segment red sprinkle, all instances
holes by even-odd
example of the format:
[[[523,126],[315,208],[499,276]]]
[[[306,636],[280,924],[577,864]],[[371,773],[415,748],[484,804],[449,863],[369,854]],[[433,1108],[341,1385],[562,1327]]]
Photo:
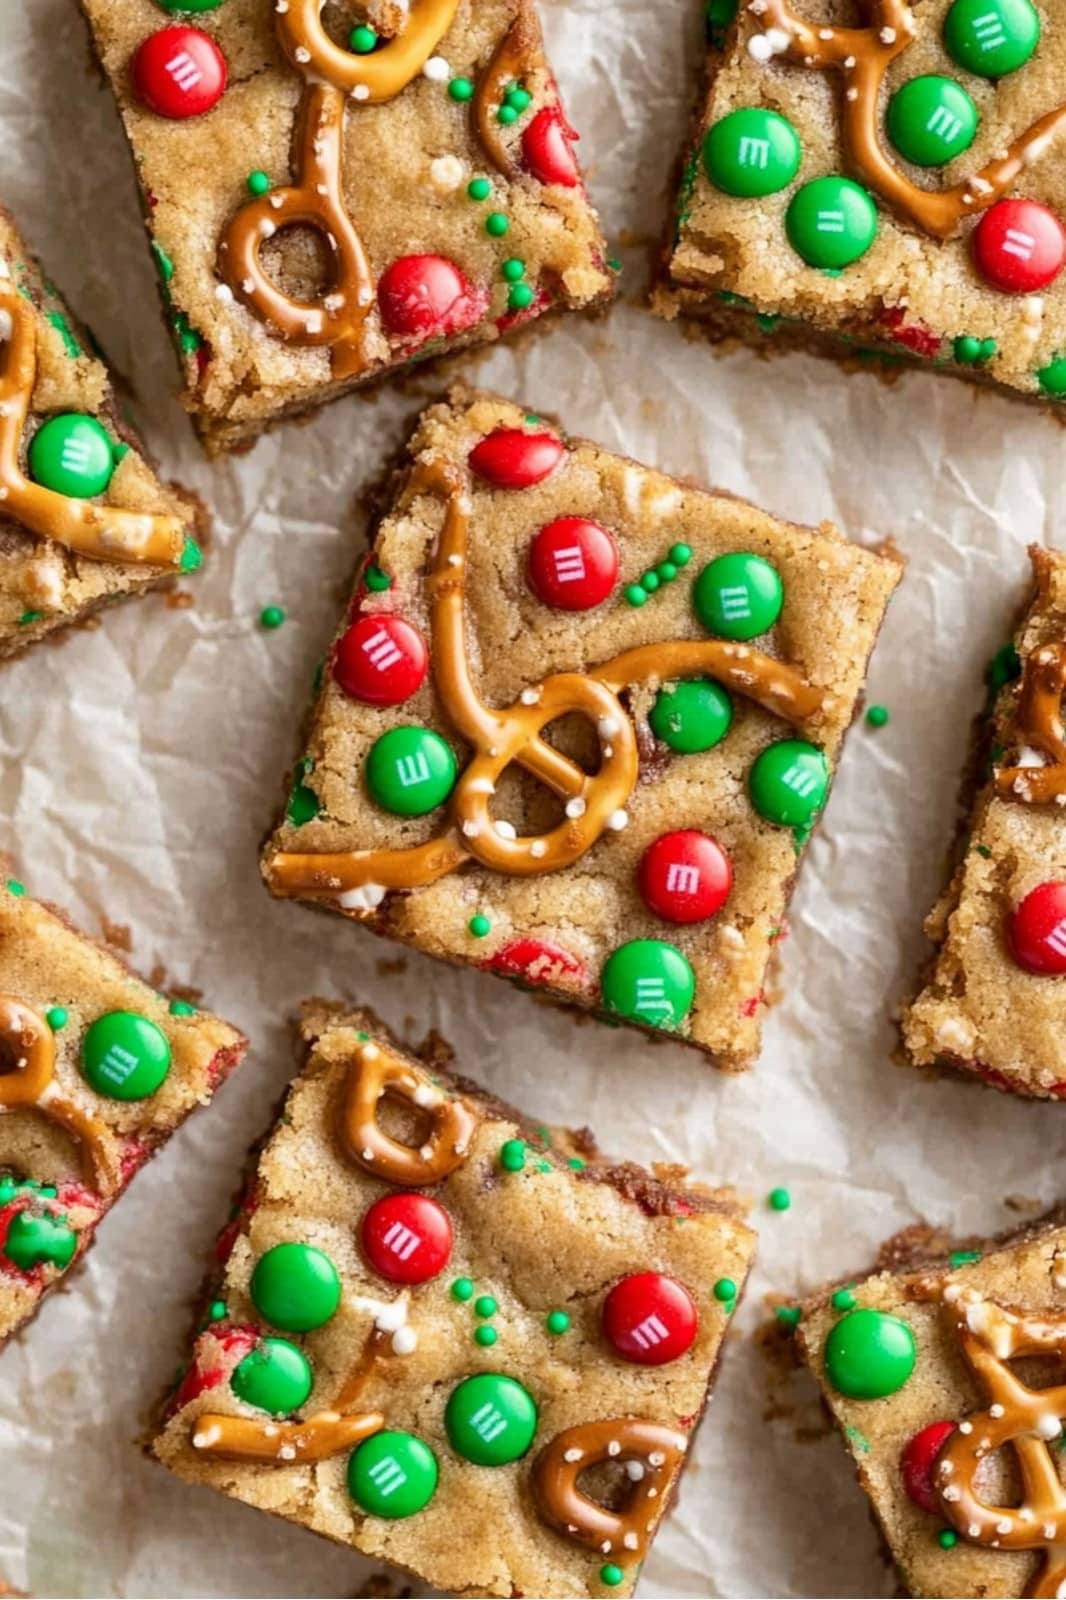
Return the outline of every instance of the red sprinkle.
[[[608,1341],[625,1360],[644,1365],[662,1365],[677,1359],[689,1349],[697,1335],[698,1313],[688,1290],[675,1279],[655,1272],[645,1272],[627,1276],[614,1286],[604,1301],[602,1316],[604,1333]]]
[[[1066,974],[1066,881],[1051,880],[1035,887],[1010,913],[1007,920],[1007,939],[1011,954],[1017,965],[1026,971],[1039,976],[1057,976]]]
[[[1056,279],[1066,262],[1066,231],[1058,218],[1049,208],[1032,200],[1013,198],[999,200],[984,213],[972,235],[974,261],[980,275],[993,287],[1007,293],[1031,293],[1046,287]]]
[[[550,433],[528,433],[520,429],[504,429],[500,428],[482,439],[469,454],[469,465],[477,475],[497,487],[518,490],[538,484],[555,469],[565,452],[562,442]]]
[[[536,114],[523,134],[522,149],[526,167],[541,183],[575,187],[579,182],[580,174],[571,143],[579,137],[566,121],[557,106],[545,107]]]
[[[352,699],[377,706],[395,706],[409,699],[423,683],[428,669],[428,650],[420,631],[403,617],[386,614],[367,614],[351,625],[338,643],[333,662],[333,676],[343,691]]]
[[[202,115],[213,109],[225,92],[228,76],[226,58],[214,40],[202,30],[186,25],[173,25],[162,29],[146,38],[134,56],[131,68],[133,85],[138,97],[150,110],[167,119],[182,120]]]
[[[411,1193],[388,1194],[372,1204],[364,1216],[361,1229],[363,1251],[374,1270],[389,1281],[410,1284],[422,1283],[438,1275],[446,1266],[451,1254],[453,1239],[452,1225],[448,1214],[438,1202],[424,1195]]]
[[[382,322],[386,331],[401,338],[422,341],[429,338],[452,336],[480,322],[488,309],[488,297],[484,290],[476,289],[453,262],[439,255],[421,254],[399,258],[387,267],[378,284],[378,303]]]
[[[941,1513],[941,1506],[934,1484],[934,1468],[938,1457],[946,1441],[956,1430],[956,1423],[951,1421],[939,1421],[927,1425],[912,1437],[902,1451],[900,1459],[900,1470],[905,1491],[912,1502],[931,1515]]]
[[[569,516],[557,519],[541,529],[531,543],[529,554],[529,581],[534,592],[542,602],[555,608],[571,611],[592,609],[607,600],[615,588],[619,566],[618,550],[612,534],[598,522],[579,517]]]

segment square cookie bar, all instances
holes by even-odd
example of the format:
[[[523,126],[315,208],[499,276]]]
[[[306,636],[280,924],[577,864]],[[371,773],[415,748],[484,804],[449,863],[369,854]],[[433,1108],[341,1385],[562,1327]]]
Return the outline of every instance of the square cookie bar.
[[[1066,1457],[1062,1448],[1066,1398],[1066,1214],[1061,1209],[1025,1230],[952,1253],[920,1229],[889,1242],[882,1254],[889,1269],[814,1297],[803,1306],[797,1336],[800,1353],[818,1381],[908,1593],[928,1597],[1015,1597],[1061,1595],[1066,1578]]]
[[[287,815],[266,847],[262,868],[272,892],[323,904],[428,953],[543,987],[550,995],[692,1041],[728,1070],[746,1067],[758,1048],[763,986],[803,846],[822,806],[899,566],[847,542],[829,524],[813,530],[785,523],[732,496],[700,491],[565,434],[507,401],[462,390],[423,414],[329,660]]]
[[[798,344],[828,353],[915,359],[1031,397],[1059,399],[1066,390],[1066,14],[1058,1],[1038,7],[1025,0],[832,0],[752,0],[742,5],[723,57],[711,49],[706,96],[683,177],[659,311],[698,318],[713,338],[739,337],[764,349]]]
[[[110,374],[87,332],[79,325],[27,249],[10,215],[0,208],[0,658],[13,655],[57,629],[84,620],[109,603],[149,589],[169,575],[194,571],[202,559],[194,534],[203,512],[192,498],[160,481],[146,459],[140,442],[119,410]]]
[[[0,1235],[0,1343],[32,1316],[40,1300],[90,1246],[97,1225],[138,1171],[192,1110],[204,1103],[239,1062],[248,1043],[236,1029],[183,1000],[166,1000],[100,944],[80,934],[54,909],[31,899],[17,880],[0,881]]]
[[[185,401],[209,450],[249,445],[266,426],[418,359],[498,337],[552,309],[588,308],[610,297],[613,285],[597,218],[586,194],[532,0],[369,0],[359,21],[321,0],[200,0],[189,17],[171,0],[82,0],[101,62],[117,96],[136,161],[147,220],[185,373]]]
[[[989,674],[993,697],[987,743],[992,771],[977,796],[960,860],[947,889],[925,924],[936,950],[922,990],[903,1013],[905,1050],[916,1065],[943,1063],[978,1075],[1001,1089],[1033,1097],[1066,1096],[1066,775],[1066,744],[1061,713],[1066,676],[1066,556],[1036,547],[1030,550],[1037,591],[1015,641],[995,657]]]
[[[451,1070],[449,1051],[436,1039],[416,1057],[400,1048],[371,1013],[316,1001],[304,1006],[301,1031],[307,1058],[275,1129],[259,1151],[237,1216],[221,1238],[222,1275],[153,1451],[172,1470],[407,1570],[450,1594],[576,1596],[631,1593],[660,1520],[672,1500],[755,1246],[732,1192],[685,1185],[683,1171],[611,1163],[588,1135],[538,1126]]]

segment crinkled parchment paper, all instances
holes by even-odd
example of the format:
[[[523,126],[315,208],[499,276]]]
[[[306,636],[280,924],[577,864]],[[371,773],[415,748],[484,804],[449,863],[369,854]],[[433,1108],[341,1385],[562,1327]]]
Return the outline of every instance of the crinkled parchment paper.
[[[15,851],[32,891],[62,902],[90,930],[106,915],[131,926],[136,964],[196,986],[253,1036],[252,1056],[212,1109],[196,1116],[105,1222],[89,1259],[0,1362],[0,1570],[39,1596],[345,1596],[362,1586],[366,1566],[343,1549],[171,1479],[130,1443],[182,1353],[192,1297],[243,1157],[293,1069],[284,1020],[310,991],[367,998],[397,1025],[450,1035],[466,1068],[548,1120],[590,1122],[609,1150],[677,1161],[752,1193],[762,1252],[680,1500],[645,1569],[643,1596],[890,1595],[894,1586],[842,1449],[824,1430],[808,1384],[772,1370],[751,1337],[770,1289],[790,1293],[865,1263],[883,1236],[923,1218],[971,1232],[1009,1224],[1008,1195],[1046,1203],[1066,1190],[1062,1108],[1011,1102],[977,1085],[925,1079],[892,1063],[892,1011],[922,957],[921,919],[938,889],[983,661],[1004,638],[1026,581],[1028,541],[1060,539],[1066,512],[1066,438],[1052,419],[946,379],[907,374],[893,387],[804,358],[719,357],[639,309],[648,235],[665,215],[665,184],[687,117],[700,45],[699,0],[576,0],[544,6],[549,43],[610,235],[623,243],[626,297],[605,323],[555,325],[540,341],[469,363],[470,374],[618,450],[727,487],[800,521],[832,518],[858,539],[895,535],[910,563],[875,656],[870,695],[892,711],[884,730],[854,729],[826,818],[806,861],[783,955],[784,1001],[770,1014],[759,1068],[740,1080],[714,1074],[693,1051],[583,1024],[503,985],[410,956],[386,971],[387,948],[352,925],[266,898],[255,865],[320,655],[332,632],[362,535],[350,519],[352,500],[399,443],[415,394],[350,398],[233,462],[208,466],[171,394],[176,379],[140,226],[129,160],[109,95],[87,70],[86,38],[71,0],[0,0],[0,186],[54,275],[139,389],[139,414],[166,469],[201,491],[215,511],[216,540],[188,611],[151,597],[4,670],[0,684],[0,847]],[[272,601],[288,608],[287,625],[265,634],[257,613]],[[763,1196],[776,1183],[792,1188],[793,1209],[773,1215]]]

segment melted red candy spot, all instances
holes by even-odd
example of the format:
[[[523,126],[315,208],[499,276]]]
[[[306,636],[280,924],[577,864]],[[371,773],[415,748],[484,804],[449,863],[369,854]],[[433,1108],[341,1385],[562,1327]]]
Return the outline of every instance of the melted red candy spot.
[[[689,1349],[696,1337],[698,1318],[696,1307],[687,1289],[675,1279],[654,1271],[629,1275],[615,1285],[605,1299],[602,1312],[603,1331],[609,1343],[625,1360],[644,1365],[662,1365],[677,1359]]]
[[[619,566],[618,550],[612,534],[599,523],[585,518],[569,516],[559,518],[542,528],[535,536],[530,546],[528,567],[530,586],[543,603],[554,608],[572,611],[592,609],[607,600],[615,588]]]
[[[544,107],[534,117],[523,134],[522,149],[526,167],[541,183],[575,187],[579,182],[580,174],[571,143],[579,137],[565,120],[557,107]]]
[[[160,116],[174,120],[182,120],[206,114],[219,102],[226,88],[228,75],[226,58],[214,40],[202,30],[186,25],[175,25],[158,30],[144,41],[133,58],[131,73],[134,89],[143,104]]]
[[[1032,293],[1049,285],[1060,273],[1066,260],[1066,231],[1056,215],[1047,207],[1035,201],[1015,198],[999,200],[984,213],[972,235],[973,256],[978,272],[991,286],[1007,293]]]
[[[476,324],[484,317],[488,304],[487,294],[473,286],[454,263],[440,255],[425,254],[400,257],[385,270],[378,284],[378,301],[381,318],[387,332],[405,339],[423,339],[451,336]]]
[[[429,659],[427,647],[419,630],[399,615],[370,614],[360,618],[349,627],[337,645],[333,663],[333,676],[345,694],[358,701],[379,706],[395,706],[407,700],[418,690],[425,678]]]
[[[1066,881],[1052,880],[1037,886],[1012,910],[1007,919],[1007,942],[1013,959],[1023,970],[1039,976],[1057,976],[1066,974]]]
[[[174,1414],[207,1391],[225,1382],[232,1374],[238,1364],[255,1349],[259,1336],[259,1330],[251,1326],[230,1328],[221,1333],[210,1330],[201,1335],[194,1350],[193,1363],[181,1380],[168,1405],[168,1414]],[[217,1348],[210,1353],[211,1366],[202,1364],[208,1357],[208,1341]]]
[[[900,1456],[900,1470],[905,1491],[912,1502],[923,1510],[934,1515],[942,1511],[934,1485],[934,1468],[938,1457],[946,1441],[956,1430],[956,1423],[951,1421],[937,1421],[923,1428],[910,1439]]]
[[[150,1140],[133,1137],[125,1139],[119,1164],[121,1177],[124,1184],[129,1182],[151,1156],[155,1147]]]
[[[880,320],[894,342],[925,358],[934,358],[939,355],[943,341],[942,336],[923,323],[907,323],[905,308],[898,306],[884,308]]]
[[[507,976],[521,979],[530,984],[548,985],[565,975],[585,982],[588,976],[586,964],[572,953],[547,942],[531,938],[523,938],[505,945],[482,965],[485,969]]]
[[[548,433],[528,433],[520,429],[506,429],[500,428],[481,440],[470,453],[469,464],[476,475],[497,487],[518,490],[538,484],[552,472],[564,455],[566,449],[558,438]]]
[[[728,899],[733,884],[733,870],[729,858],[716,840],[697,830],[681,830],[658,837],[645,851],[638,870],[638,887],[645,904],[655,915],[673,923],[684,924],[702,921],[716,914]]]
[[[438,1202],[420,1193],[389,1194],[375,1202],[365,1214],[361,1228],[361,1239],[364,1252],[373,1269],[390,1281],[408,1284],[422,1283],[436,1276],[444,1269],[451,1255],[454,1231],[448,1214]]]

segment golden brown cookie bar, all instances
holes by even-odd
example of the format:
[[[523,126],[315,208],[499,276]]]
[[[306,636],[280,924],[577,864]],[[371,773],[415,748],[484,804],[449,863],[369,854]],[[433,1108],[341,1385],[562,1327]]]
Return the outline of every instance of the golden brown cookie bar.
[[[917,360],[1030,397],[1054,401],[1066,393],[1066,17],[1059,0],[926,0],[913,8],[900,0],[743,0],[723,52],[711,49],[706,92],[684,172],[657,310],[698,319],[712,338],[738,337],[763,349],[800,346],[830,354]]]
[[[908,1593],[929,1597],[1058,1596],[1066,1579],[1066,1456],[1062,1450],[1066,1399],[1066,1216],[1061,1209],[1018,1233],[953,1252],[940,1239],[900,1236],[883,1251],[887,1269],[841,1288],[825,1290],[805,1303],[796,1333],[800,1354],[817,1378]]]
[[[682,1171],[608,1162],[588,1135],[538,1126],[453,1071],[450,1052],[436,1039],[414,1055],[398,1045],[371,1013],[313,1000],[303,1010],[301,1033],[307,1057],[277,1125],[259,1152],[237,1216],[219,1240],[224,1269],[153,1451],[172,1470],[410,1571],[449,1594],[562,1596],[629,1594],[681,1474],[756,1243],[731,1192],[687,1185]]]
[[[118,98],[145,199],[145,212],[184,369],[186,404],[211,451],[249,445],[266,426],[415,360],[505,335],[553,309],[590,308],[613,292],[598,221],[586,194],[532,0],[373,0],[348,14],[319,0],[210,0],[186,16],[169,0],[82,0],[101,62]]]
[[[991,773],[977,797],[962,856],[947,889],[925,924],[937,949],[923,987],[903,1015],[904,1042],[911,1061],[923,1065],[942,1062],[976,1074],[1001,1089],[1030,1096],[1058,1097],[1066,1093],[1066,778],[1066,747],[1060,710],[1066,677],[1066,556],[1034,547],[1031,552],[1037,592],[1013,644],[992,663],[994,698],[989,735]]]
[[[247,1042],[235,1028],[182,999],[168,1000],[134,974],[106,948],[76,931],[55,909],[29,898],[19,881],[0,882],[0,1343],[34,1314],[40,1300],[88,1249],[98,1224],[142,1166],[198,1104],[205,1104],[243,1056]]]
[[[119,410],[110,375],[86,331],[75,320],[26,247],[10,216],[0,209],[0,658],[11,656],[55,630],[83,620],[107,604],[156,586],[166,577],[191,572],[200,565],[201,555],[194,534],[204,515],[194,499],[161,482],[146,459],[140,442]]]
[[[815,530],[784,523],[731,496],[700,491],[577,439],[506,401],[460,389],[421,418],[328,664],[287,815],[264,850],[263,871],[273,893],[315,901],[429,953],[542,987],[553,996],[692,1041],[730,1070],[748,1065],[758,1046],[763,987],[803,845],[822,806],[899,565],[847,542],[828,523]]]

